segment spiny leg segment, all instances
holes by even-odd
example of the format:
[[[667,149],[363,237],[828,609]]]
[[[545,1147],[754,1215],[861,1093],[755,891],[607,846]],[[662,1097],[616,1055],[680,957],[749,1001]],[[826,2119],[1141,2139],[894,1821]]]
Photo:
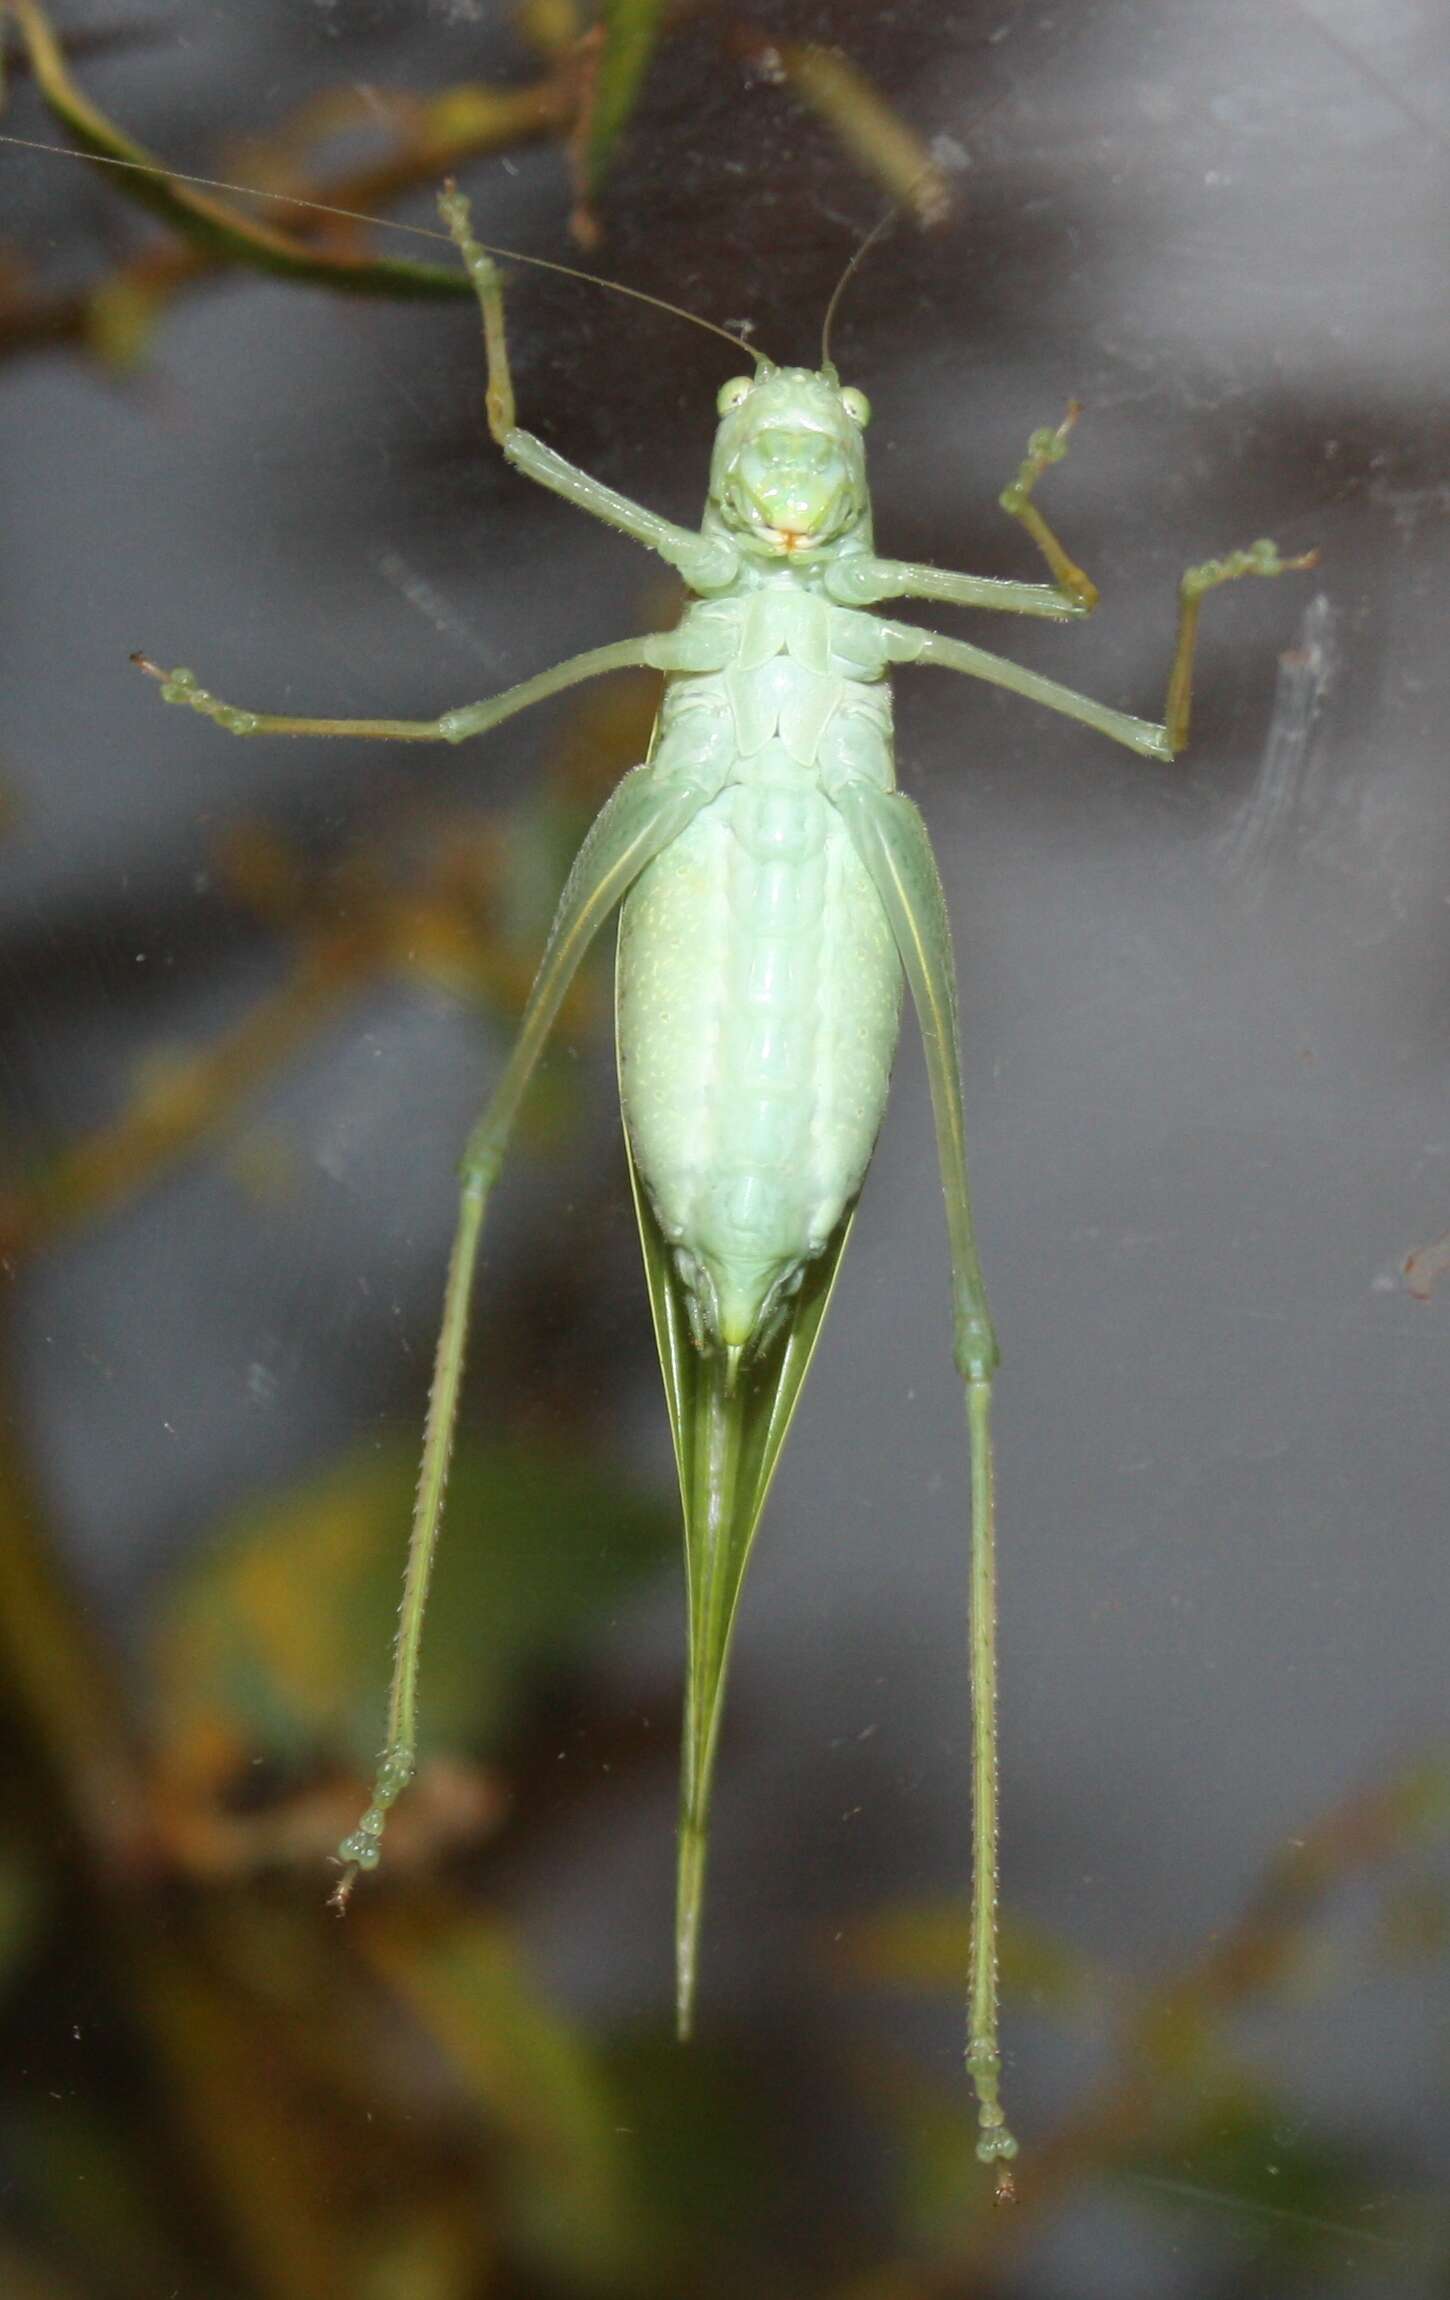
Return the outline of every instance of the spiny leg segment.
[[[999,1358],[975,1238],[967,1171],[954,962],[945,897],[925,824],[910,800],[861,781],[838,786],[834,799],[886,909],[917,1013],[927,1060],[951,1250],[955,1361],[963,1383],[971,1453],[970,1622],[973,1803],[973,1866],[967,2066],[978,2098],[978,2157],[996,2167],[997,2195],[1004,2202],[1014,2193],[1010,2165],[1018,2149],[1001,2104],[997,1958],[999,1798],[997,1712],[995,1485],[991,1429],[992,1382]]]
[[[442,1514],[463,1370],[473,1275],[489,1196],[501,1169],[508,1137],[566,990],[596,931],[649,861],[678,836],[714,789],[709,784],[662,783],[650,769],[638,769],[619,786],[591,828],[571,873],[515,1044],[496,1091],[470,1136],[463,1163],[458,1221],[449,1270],[415,1506],[388,1711],[387,1738],[368,1808],[338,1849],[344,1870],[331,1902],[344,1910],[358,1874],[377,1868],[388,1811],[411,1780],[416,1766],[416,1694],[424,1615]]]

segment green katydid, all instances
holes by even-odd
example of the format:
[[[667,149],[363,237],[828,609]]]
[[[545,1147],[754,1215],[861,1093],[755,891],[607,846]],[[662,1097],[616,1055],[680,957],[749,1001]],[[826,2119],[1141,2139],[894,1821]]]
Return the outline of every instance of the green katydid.
[[[994,1487],[989,1404],[998,1355],[974,1239],[966,1166],[953,960],[944,897],[922,817],[894,785],[889,670],[898,663],[934,663],[1006,687],[1153,759],[1172,760],[1187,742],[1196,625],[1202,596],[1224,582],[1311,566],[1263,542],[1185,572],[1163,722],[1134,718],[967,643],[871,612],[884,599],[911,598],[1064,620],[1089,614],[1098,595],[1036,508],[1036,482],[1064,453],[1076,412],[1037,434],[1000,502],[1042,551],[1050,582],[1001,582],[876,555],[862,442],[870,408],[828,358],[834,304],[870,243],[856,250],[828,310],[819,369],[779,368],[728,330],[698,322],[754,358],[755,373],[725,383],[701,529],[680,528],[589,477],[515,423],[499,275],[452,186],[440,205],[483,309],[490,432],[516,469],[660,555],[692,594],[676,629],[592,649],[484,701],[423,721],[319,719],[239,710],[208,693],[189,671],[158,672],[165,700],[196,709],[229,731],[461,743],[549,696],[609,670],[650,665],[667,681],[651,750],[604,807],[575,861],[508,1065],[468,1142],[425,1438],[382,1761],[367,1812],[341,1846],[340,1908],[360,1871],[377,1867],[387,1813],[414,1773],[421,1634],[460,1392],[473,1275],[486,1209],[514,1121],[570,981],[601,924],[618,907],[617,1040],[626,1143],[684,1507],[689,1639],[676,1919],[677,2025],[692,2026],[711,1790],[731,1637],[747,1560],[828,1303],[885,1103],[905,976],[925,1041],[950,1242],[955,1341],[970,1434],[973,1865],[968,2064],[979,2098],[979,2151],[1007,2195],[1015,2144],[1000,2106],[996,1959],[997,1799]],[[101,163],[152,174],[152,162],[88,110],[75,126]]]
[[[678,2031],[692,2026],[711,1792],[728,1658],[745,1569],[781,1447],[799,1399],[884,1109],[906,978],[925,1042],[950,1240],[955,1344],[970,1433],[973,1877],[968,2064],[979,2100],[979,2151],[1007,2190],[1015,2144],[1000,2103],[996,1959],[997,1799],[994,1485],[989,1406],[998,1354],[976,1249],[967,1178],[953,963],[945,901],[922,817],[894,783],[889,673],[897,663],[938,664],[1013,690],[1156,760],[1172,760],[1187,743],[1196,621],[1205,592],[1230,580],[1309,566],[1265,541],[1185,572],[1163,721],[1137,719],[962,641],[873,612],[881,601],[905,597],[1061,619],[1090,613],[1097,594],[1036,508],[1035,483],[1064,454],[1075,407],[1055,430],[1038,431],[1001,502],[1041,549],[1051,581],[1007,582],[880,558],[874,549],[864,453],[865,396],[840,383],[825,340],[816,371],[767,361],[722,387],[706,510],[698,531],[677,526],[599,483],[515,423],[499,276],[451,186],[440,204],[483,308],[490,432],[517,470],[653,551],[681,576],[691,597],[675,630],[595,648],[492,698],[424,721],[321,720],[235,709],[180,671],[160,674],[164,695],[233,731],[461,742],[574,683],[626,665],[660,669],[666,682],[651,751],[606,804],[575,861],[509,1062],[468,1143],[425,1439],[383,1756],[368,1809],[342,1845],[341,1907],[359,1871],[377,1867],[387,1813],[414,1773],[420,1639],[459,1397],[474,1269],[488,1200],[519,1108],[570,980],[598,929],[619,908],[616,1016],[624,1129],[684,1508],[689,1640],[676,1915]]]

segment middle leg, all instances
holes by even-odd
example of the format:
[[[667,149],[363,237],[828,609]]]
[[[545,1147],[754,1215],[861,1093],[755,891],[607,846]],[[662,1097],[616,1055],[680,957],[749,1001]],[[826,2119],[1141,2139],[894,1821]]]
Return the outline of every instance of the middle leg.
[[[889,661],[940,665],[1008,689],[1090,727],[1141,755],[1170,762],[1187,744],[1196,635],[1201,601],[1209,590],[1247,575],[1270,577],[1311,568],[1318,561],[1315,551],[1284,560],[1273,543],[1266,540],[1187,570],[1180,582],[1178,630],[1162,722],[1152,722],[1119,710],[973,644],[913,625],[882,621],[878,626]]]
[[[612,643],[578,654],[488,699],[446,711],[435,718],[418,720],[323,718],[257,712],[227,704],[201,686],[190,669],[163,670],[140,653],[131,656],[132,663],[161,684],[164,702],[191,708],[237,736],[264,734],[423,742],[440,741],[455,744],[482,733],[528,707],[585,680],[620,669],[646,667],[667,670],[716,668],[686,631],[675,630]]]

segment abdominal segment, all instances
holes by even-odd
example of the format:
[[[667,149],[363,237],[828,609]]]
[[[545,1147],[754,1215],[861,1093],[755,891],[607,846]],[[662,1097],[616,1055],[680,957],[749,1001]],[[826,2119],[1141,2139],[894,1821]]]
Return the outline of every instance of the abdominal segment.
[[[672,847],[650,864],[627,900],[621,922],[617,1003],[622,1101],[634,1161],[687,1290],[697,1341],[703,1346],[745,1346],[761,1338],[860,1188],[882,1116],[899,1021],[901,974],[887,919],[838,815],[813,781],[780,759],[778,780],[767,770],[727,786]]]

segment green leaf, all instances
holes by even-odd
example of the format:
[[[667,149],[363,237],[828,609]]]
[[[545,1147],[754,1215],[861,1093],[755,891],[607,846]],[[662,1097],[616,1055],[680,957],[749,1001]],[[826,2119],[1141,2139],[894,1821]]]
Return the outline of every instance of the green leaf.
[[[410,1437],[350,1455],[320,1478],[228,1526],[170,1591],[152,1641],[152,1671],[159,1737],[196,1753],[202,1770],[219,1771],[227,1757],[295,1762],[339,1744],[365,1767],[378,1747],[416,1473],[416,1442]],[[423,1658],[424,1751],[496,1748],[506,1733],[513,1704],[530,1676],[575,1654],[602,1616],[659,1566],[673,1545],[673,1513],[664,1503],[625,1485],[609,1464],[521,1443],[462,1444],[454,1464]]]
[[[1269,2267],[1286,2277],[1298,2271],[1340,2265],[1357,2256],[1365,2267],[1396,2255],[1404,2273],[1415,2265],[1408,2255],[1418,2249],[1408,2207],[1386,2199],[1382,2178],[1343,2142],[1270,2098],[1239,2093],[1219,2096],[1195,2115],[1174,2142],[1139,2151],[1119,2164],[1120,2175],[1133,2194],[1183,2215],[1184,2208],[1259,2234],[1253,2257],[1260,2272]]]
[[[633,2244],[622,2182],[621,2134],[611,2089],[590,2051],[539,1991],[506,1926],[473,1914],[439,1925],[417,1898],[410,1902],[371,1903],[356,1929],[360,1950],[426,2029],[479,2110],[509,2145],[508,2171],[499,2193],[512,2251],[585,2291],[610,2289]]]
[[[608,2047],[608,2065],[620,2121],[629,2134],[628,2201],[638,2280],[646,2292],[691,2293],[706,2283],[701,2265],[710,2263],[709,2290],[747,2292],[757,2285],[750,2272],[790,2218],[794,2187],[793,2150],[797,2140],[788,2088],[763,2080],[760,2068],[709,2044],[696,2044],[686,2053],[658,2032],[628,2037]]]
[[[601,186],[615,146],[634,114],[664,24],[665,0],[605,0],[601,14],[602,37],[590,100],[583,161],[583,190],[587,199],[593,196]]]
[[[27,2113],[6,2123],[7,2187],[10,2211],[20,2198],[38,2224],[64,2234],[64,2258],[89,2292],[163,2294],[177,2288],[180,2271],[171,2236],[158,2211],[156,2190],[148,2179],[144,2145],[132,2147],[146,2133],[144,2123],[127,2129],[79,2086],[62,2096],[55,2091],[31,2097]],[[0,2285],[9,2299],[27,2286]]]

